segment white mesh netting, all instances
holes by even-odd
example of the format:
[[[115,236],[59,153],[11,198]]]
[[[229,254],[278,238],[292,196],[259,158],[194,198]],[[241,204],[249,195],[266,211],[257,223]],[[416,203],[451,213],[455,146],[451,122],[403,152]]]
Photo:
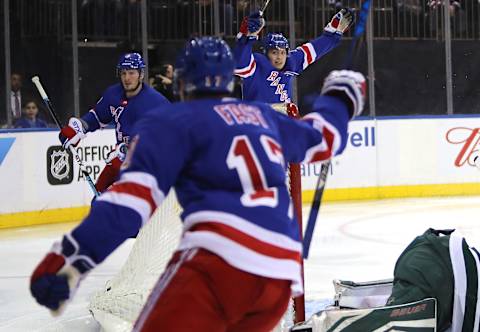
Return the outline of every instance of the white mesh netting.
[[[154,214],[151,219],[141,230],[126,262],[119,273],[106,284],[105,288],[94,295],[88,308],[106,331],[130,331],[134,323],[156,282],[163,271],[179,241],[182,229],[182,225],[179,216],[181,209],[172,190],[161,206]]]

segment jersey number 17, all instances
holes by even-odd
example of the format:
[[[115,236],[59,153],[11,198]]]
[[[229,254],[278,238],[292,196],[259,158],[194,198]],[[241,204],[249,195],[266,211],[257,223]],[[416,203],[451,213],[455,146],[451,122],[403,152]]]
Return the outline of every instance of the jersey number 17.
[[[277,188],[273,187],[269,187],[266,181],[264,169],[261,164],[254,150],[249,137],[245,135],[240,135],[233,138],[226,161],[229,169],[235,169],[238,174],[244,193],[241,198],[241,201],[244,206],[264,206],[275,207],[278,203],[278,195]],[[280,164],[284,168],[284,158],[280,144],[270,137],[262,134],[259,139],[266,154],[271,162]]]

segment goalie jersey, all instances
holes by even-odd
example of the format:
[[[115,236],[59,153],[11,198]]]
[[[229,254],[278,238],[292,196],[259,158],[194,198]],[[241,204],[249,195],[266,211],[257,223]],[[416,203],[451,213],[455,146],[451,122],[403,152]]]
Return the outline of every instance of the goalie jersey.
[[[301,268],[301,243],[298,226],[286,183],[286,169],[289,162],[312,162],[325,160],[343,151],[347,142],[348,110],[343,101],[335,97],[321,96],[314,105],[315,112],[309,114],[302,120],[291,119],[263,103],[244,102],[230,98],[212,100],[203,99],[173,104],[164,112],[151,112],[137,123],[136,134],[132,142],[119,180],[93,203],[90,215],[71,234],[97,261],[101,261],[129,236],[134,236],[173,188],[182,207],[183,235],[178,249],[203,248],[216,254],[238,269],[257,275],[279,279],[291,280],[294,294],[302,293]]]
[[[287,103],[291,102],[292,90],[292,78],[298,75],[311,64],[322,56],[330,51],[338,45],[342,37],[338,34],[325,31],[321,36],[309,42],[298,47],[290,52],[287,58],[285,66],[281,71],[273,67],[266,55],[259,53],[252,53],[252,47],[258,38],[243,36],[238,39],[234,54],[237,65],[235,72],[236,75],[243,79],[243,99],[251,101],[262,101],[268,103]]]
[[[81,118],[88,124],[87,132],[92,132],[100,128],[104,128],[109,124],[113,122],[115,126],[116,139],[117,144],[124,143],[128,145],[131,137],[131,133],[135,122],[145,114],[150,109],[170,104],[170,102],[161,94],[154,89],[144,83],[141,90],[136,96],[129,98],[126,97],[122,84],[118,83],[107,88],[102,96],[97,103],[97,105]]]

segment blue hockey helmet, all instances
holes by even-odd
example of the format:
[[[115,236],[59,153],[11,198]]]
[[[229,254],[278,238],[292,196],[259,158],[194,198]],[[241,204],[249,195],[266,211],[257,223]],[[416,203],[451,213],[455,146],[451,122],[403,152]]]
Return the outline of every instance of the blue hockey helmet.
[[[184,88],[187,93],[196,91],[205,92],[222,92],[229,93],[233,91],[234,83],[234,77],[233,75],[235,63],[231,50],[227,43],[220,38],[216,37],[199,37],[190,40],[177,58],[175,73],[175,78],[183,80],[185,85]]]
[[[283,34],[279,33],[269,33],[264,37],[263,42],[263,47],[265,51],[266,52],[271,49],[285,49],[288,53],[289,47],[289,43],[287,39]]]
[[[129,69],[138,70],[141,74],[146,66],[141,55],[138,53],[127,53],[123,55],[122,55],[119,60],[116,68],[117,70],[117,74],[119,75],[122,69],[123,70],[131,70]]]

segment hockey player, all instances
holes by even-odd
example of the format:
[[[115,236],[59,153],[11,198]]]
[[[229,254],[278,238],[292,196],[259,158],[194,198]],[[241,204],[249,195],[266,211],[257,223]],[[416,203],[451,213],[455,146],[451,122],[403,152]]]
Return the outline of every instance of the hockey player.
[[[313,332],[330,331],[341,322],[342,328],[334,329],[339,332],[376,331],[421,331],[480,332],[480,295],[479,291],[480,279],[480,254],[475,248],[468,245],[465,239],[451,230],[441,230],[429,229],[410,243],[397,260],[395,267],[391,293],[385,306],[374,307],[352,310],[345,309],[337,310],[330,309],[316,314],[308,321],[295,327],[291,331]],[[381,294],[375,294],[375,282],[368,283],[369,290],[365,290],[365,283],[354,286],[359,287],[357,302],[352,300],[356,294],[351,282],[345,283],[348,287],[348,295],[345,289],[339,291],[340,307],[343,294],[348,298],[348,304],[366,302],[362,297],[378,298]],[[385,287],[385,281],[381,284],[377,282],[378,287]]]
[[[114,182],[118,175],[121,163],[125,157],[127,148],[131,138],[131,133],[134,123],[144,116],[148,110],[161,106],[165,106],[170,103],[165,97],[154,89],[143,83],[145,64],[140,54],[136,53],[127,53],[120,58],[116,68],[120,82],[107,88],[94,108],[80,118],[70,118],[68,125],[62,128],[60,133],[59,138],[64,147],[77,146],[80,140],[85,137],[88,132],[92,132],[105,127],[111,122],[115,123],[116,141],[117,145],[115,150],[111,152],[105,161],[106,165],[95,184],[97,191],[103,192]]]
[[[303,292],[300,262],[302,248],[297,224],[285,180],[287,163],[321,161],[342,152],[346,146],[348,121],[362,111],[365,97],[365,80],[361,74],[349,71],[333,71],[326,79],[320,96],[314,104],[313,111],[302,120],[295,120],[277,112],[264,103],[242,101],[228,97],[233,89],[234,60],[228,45],[219,38],[205,37],[191,40],[177,62],[177,77],[181,94],[188,101],[173,104],[164,112],[151,112],[139,121],[118,181],[92,204],[90,213],[81,224],[54,246],[33,272],[30,289],[37,302],[56,311],[62,302],[71,297],[81,279],[126,239],[138,232],[173,187],[182,206],[183,234],[178,248],[164,273],[153,290],[135,326],[136,331],[269,331],[280,319],[287,307],[291,294],[298,295]]]
[[[243,79],[243,99],[251,101],[255,100],[270,103],[290,103],[292,94],[292,77],[297,76],[311,64],[330,51],[338,45],[343,34],[351,25],[353,21],[353,16],[351,11],[347,9],[341,9],[326,26],[322,35],[317,38],[290,51],[289,41],[281,33],[268,33],[263,40],[263,46],[264,54],[252,52],[252,48],[265,24],[265,20],[258,11],[243,19],[237,39],[237,44],[234,52],[237,63],[235,74]]]
[[[480,295],[479,290],[480,278],[479,269],[480,253],[474,248],[469,246],[465,239],[455,234],[453,230],[440,230],[428,229],[425,233],[418,237],[406,248],[397,261],[395,268],[392,294],[387,302],[389,306],[408,303],[428,298],[435,298],[437,302],[437,325],[438,331],[445,331],[450,327],[452,332],[468,331],[480,332]]]

